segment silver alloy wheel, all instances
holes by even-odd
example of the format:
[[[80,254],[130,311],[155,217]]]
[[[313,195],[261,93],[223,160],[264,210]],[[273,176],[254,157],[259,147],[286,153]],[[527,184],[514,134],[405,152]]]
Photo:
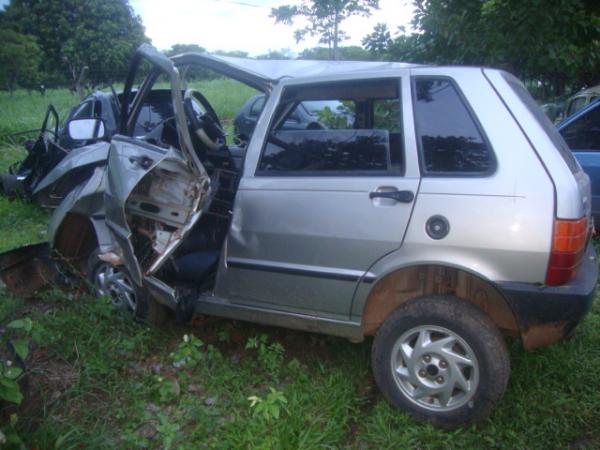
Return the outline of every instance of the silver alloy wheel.
[[[134,312],[137,310],[137,300],[134,285],[124,271],[107,263],[103,263],[96,269],[94,278],[95,286],[94,286],[96,294],[100,297],[107,297],[111,299],[112,304],[116,307],[125,309]]]
[[[391,353],[391,370],[396,384],[407,399],[425,409],[442,412],[452,411],[471,401],[477,390],[479,382],[479,366],[475,353],[465,340],[451,330],[437,326],[428,325],[413,328],[403,333],[393,346]]]

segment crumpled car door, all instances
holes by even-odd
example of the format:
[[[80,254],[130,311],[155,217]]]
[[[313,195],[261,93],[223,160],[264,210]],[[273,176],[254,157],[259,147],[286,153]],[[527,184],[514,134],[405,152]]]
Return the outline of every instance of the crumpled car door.
[[[204,205],[211,194],[210,183],[208,177],[199,176],[189,168],[188,162],[179,150],[172,147],[166,149],[149,144],[145,142],[121,136],[113,138],[109,155],[107,177],[107,189],[105,193],[106,222],[120,250],[120,255],[130,274],[133,282],[141,286],[144,280],[155,273],[182,242],[202,214]],[[145,239],[150,243],[149,253],[144,255],[144,260],[140,261],[133,244],[134,234],[137,239]],[[134,221],[137,227],[134,232],[131,225]]]
[[[167,150],[144,142],[120,136],[113,138],[109,152],[107,190],[105,194],[106,222],[122,253],[123,262],[129,270],[132,279],[137,285],[142,285],[142,272],[134,251],[131,241],[131,232],[127,219],[125,204],[134,188],[147,173],[166,157]]]

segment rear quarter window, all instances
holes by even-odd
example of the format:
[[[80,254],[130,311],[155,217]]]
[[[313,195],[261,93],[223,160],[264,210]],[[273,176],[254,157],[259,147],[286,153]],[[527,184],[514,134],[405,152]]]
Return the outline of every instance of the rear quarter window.
[[[586,103],[586,98],[584,97],[577,97],[570,102],[568,109],[567,115],[569,116],[573,114],[584,107]]]
[[[447,78],[425,77],[415,77],[413,81],[414,113],[417,136],[421,154],[421,164],[425,175],[450,176],[482,176],[494,172],[496,163],[493,152],[468,106],[453,81]]]

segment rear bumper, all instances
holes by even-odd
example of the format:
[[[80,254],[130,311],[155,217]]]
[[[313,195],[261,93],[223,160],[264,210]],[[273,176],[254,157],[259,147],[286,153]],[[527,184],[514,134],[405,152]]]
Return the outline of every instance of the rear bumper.
[[[520,327],[523,344],[526,349],[532,349],[549,345],[558,341],[569,334],[588,313],[593,303],[598,276],[598,263],[593,245],[590,244],[575,278],[565,285],[557,286],[543,286],[527,283],[499,282],[497,286],[504,296],[512,310]]]

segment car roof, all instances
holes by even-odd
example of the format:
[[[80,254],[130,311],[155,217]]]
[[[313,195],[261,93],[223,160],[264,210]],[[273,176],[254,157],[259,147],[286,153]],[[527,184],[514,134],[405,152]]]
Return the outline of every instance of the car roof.
[[[292,78],[296,79],[316,77],[322,75],[351,75],[363,72],[384,71],[421,67],[420,65],[414,64],[393,62],[306,60],[262,60],[214,55],[204,53],[191,52],[178,55],[172,57],[173,62],[178,65],[191,64],[199,64],[243,81],[256,87],[263,87],[272,85],[285,78]]]
[[[579,97],[584,97],[589,95],[600,94],[600,85],[597,85],[581,90],[575,94],[570,97],[569,100]]]
[[[557,125],[557,128],[559,131],[589,112],[590,111],[600,106],[600,97],[591,102],[583,108],[579,110],[567,118]]]

